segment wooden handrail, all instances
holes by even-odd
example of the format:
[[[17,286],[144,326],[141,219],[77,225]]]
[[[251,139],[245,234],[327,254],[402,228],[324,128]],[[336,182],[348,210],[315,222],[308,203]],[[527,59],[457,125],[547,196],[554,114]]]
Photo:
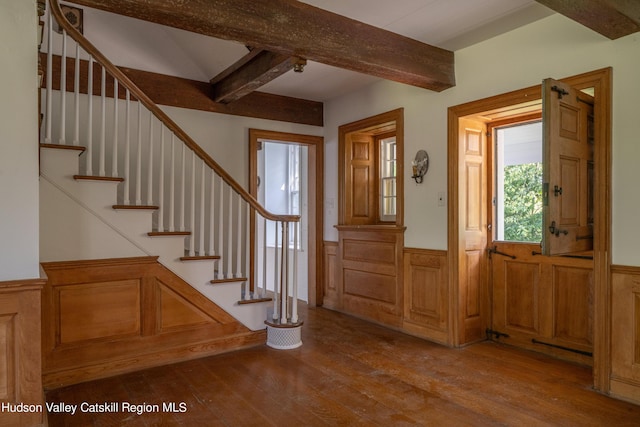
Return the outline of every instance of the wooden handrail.
[[[85,51],[89,54],[128,90],[140,102],[185,144],[189,148],[225,181],[229,185],[254,209],[267,220],[286,222],[300,222],[300,215],[280,215],[269,212],[216,162],[187,134],[166,114],[118,68],[110,61],[88,40],[68,22],[61,10],[57,0],[49,0],[51,11],[56,20],[72,39],[81,45]]]

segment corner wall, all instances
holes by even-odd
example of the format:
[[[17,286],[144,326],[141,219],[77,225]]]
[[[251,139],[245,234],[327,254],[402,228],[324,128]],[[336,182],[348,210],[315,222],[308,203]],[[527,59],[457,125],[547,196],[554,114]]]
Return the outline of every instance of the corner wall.
[[[37,8],[35,0],[5,0],[0,3],[0,57],[4,58],[0,72],[0,147],[0,281],[6,281],[39,277],[38,171],[37,34]]]

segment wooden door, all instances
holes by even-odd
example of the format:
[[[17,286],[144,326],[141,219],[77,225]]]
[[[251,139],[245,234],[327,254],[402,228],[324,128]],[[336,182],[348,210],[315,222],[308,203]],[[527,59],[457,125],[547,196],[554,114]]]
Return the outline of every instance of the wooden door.
[[[583,93],[564,83],[551,79],[546,79],[543,83],[543,188],[545,203],[543,211],[543,254],[553,255],[593,250],[593,188],[594,171],[593,166],[594,144],[593,97]]]
[[[547,353],[561,358],[591,365],[593,348],[593,302],[594,294],[593,261],[587,257],[581,258],[541,255],[539,244],[498,241],[493,241],[490,245],[489,273],[491,285],[492,315],[491,338],[519,347]]]
[[[540,244],[497,240],[495,234],[491,235],[489,269],[492,315],[492,323],[489,336],[513,345],[588,364],[592,363],[593,341],[594,283],[592,254],[587,251],[592,248],[593,198],[593,98],[579,92],[568,85],[548,79],[543,84],[543,190],[542,250]]]
[[[373,224],[377,222],[376,213],[377,198],[375,191],[375,186],[377,174],[376,168],[374,139],[372,135],[361,133],[349,133],[345,139],[345,166],[349,173],[345,174],[345,223],[353,225]]]
[[[458,133],[459,137],[460,181],[459,203],[461,215],[459,225],[460,233],[459,252],[459,320],[460,324],[458,342],[462,344],[477,341],[484,338],[486,323],[485,317],[486,305],[483,301],[486,294],[485,275],[487,219],[486,208],[486,127],[483,122],[460,118]]]

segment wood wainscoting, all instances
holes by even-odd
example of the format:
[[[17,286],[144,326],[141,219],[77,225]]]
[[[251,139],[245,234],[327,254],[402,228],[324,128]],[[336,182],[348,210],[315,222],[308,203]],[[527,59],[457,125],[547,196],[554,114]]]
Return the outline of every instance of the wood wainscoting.
[[[449,290],[448,275],[447,251],[410,248],[404,248],[404,307],[403,330],[418,336],[447,345],[451,345],[449,314],[450,294]]]
[[[46,278],[0,282],[0,404],[12,407],[20,405],[44,405],[43,391],[41,377],[41,352],[40,343],[37,338],[41,332],[40,309],[42,288]],[[43,425],[43,410],[21,410],[3,409],[0,413],[0,426],[36,426]]]
[[[610,381],[611,387],[610,391],[613,396],[640,404],[640,267],[614,266],[611,269],[611,366]]]
[[[158,262],[156,256],[118,259],[42,263],[49,280],[43,291],[42,318],[43,384],[45,388],[53,388],[140,369],[215,354],[265,343],[265,331],[251,331]]]
[[[338,249],[336,257],[336,299],[328,307],[397,328],[401,327],[403,311],[403,257],[404,227],[371,225],[355,226],[338,225],[339,235]]]
[[[341,227],[341,243],[324,241],[324,264],[323,306],[380,323],[416,336],[447,345],[451,345],[450,297],[448,275],[448,259],[446,251],[401,247],[403,233],[389,231],[383,234],[376,230],[354,231]]]

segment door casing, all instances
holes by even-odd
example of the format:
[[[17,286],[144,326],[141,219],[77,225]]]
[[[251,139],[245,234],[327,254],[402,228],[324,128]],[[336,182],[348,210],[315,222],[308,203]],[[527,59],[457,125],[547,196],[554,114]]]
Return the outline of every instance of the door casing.
[[[319,136],[288,133],[255,129],[249,129],[249,193],[257,198],[258,182],[258,143],[265,140],[304,145],[308,147],[309,164],[308,179],[309,187],[308,191],[309,205],[309,223],[316,225],[309,228],[309,264],[308,305],[313,306],[321,305],[322,299],[322,275],[323,271],[322,262],[323,209],[324,157],[324,138]],[[252,220],[251,229],[251,235],[255,236],[255,224]],[[251,238],[252,246],[255,240]]]

